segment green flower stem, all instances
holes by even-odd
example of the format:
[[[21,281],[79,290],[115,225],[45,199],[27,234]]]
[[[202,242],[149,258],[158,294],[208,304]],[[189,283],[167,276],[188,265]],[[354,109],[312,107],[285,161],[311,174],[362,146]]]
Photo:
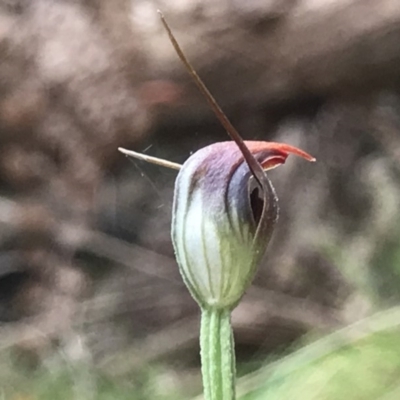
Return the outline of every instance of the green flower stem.
[[[233,336],[230,320],[230,311],[213,309],[203,309],[201,313],[200,345],[201,347],[201,358],[204,395],[204,400],[235,400],[235,360]]]

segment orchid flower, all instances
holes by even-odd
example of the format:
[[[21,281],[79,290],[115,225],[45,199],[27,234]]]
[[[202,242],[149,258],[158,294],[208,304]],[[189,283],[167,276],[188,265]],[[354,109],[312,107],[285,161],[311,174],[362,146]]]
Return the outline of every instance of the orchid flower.
[[[290,153],[315,162],[313,157],[298,148],[286,144],[261,141],[244,141],[223,112],[186,58],[162,15],[161,20],[177,53],[233,141],[215,143],[197,151],[182,165],[120,148],[125,154],[164,166],[179,170],[175,185],[172,219],[172,240],[181,275],[192,296],[200,306],[201,314],[200,344],[204,395],[205,400],[235,400],[235,366],[234,347],[230,316],[232,310],[238,303],[253,279],[258,265],[269,243],[278,215],[278,201],[273,187],[265,172],[284,163]]]
[[[258,264],[266,249],[278,215],[278,203],[274,188],[268,179],[267,204],[263,204],[263,199],[259,195],[260,189],[253,177],[248,165],[235,142],[231,141],[212,144],[194,153],[183,165],[176,179],[173,210],[172,231],[172,240],[182,276],[192,295],[202,307],[223,309],[232,308],[236,305],[253,278]],[[279,143],[246,141],[245,144],[265,171],[271,169],[285,162],[289,154],[295,154],[311,161],[311,156],[295,147]]]

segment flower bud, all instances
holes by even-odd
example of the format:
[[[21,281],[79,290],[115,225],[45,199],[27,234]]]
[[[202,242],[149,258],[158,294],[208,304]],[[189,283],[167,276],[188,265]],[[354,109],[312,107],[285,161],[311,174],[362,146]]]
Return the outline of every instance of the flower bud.
[[[266,193],[260,193],[261,188],[257,184],[243,156],[235,142],[222,142],[213,144],[196,152],[184,163],[176,179],[173,210],[172,229],[172,239],[178,263],[184,280],[192,295],[201,307],[224,309],[235,307],[254,277],[259,262],[265,251],[271,236],[278,214],[278,201],[272,185],[267,178]],[[282,144],[266,142],[246,141],[246,145],[265,171],[284,163],[290,152],[311,161],[315,160],[306,153],[294,147]]]

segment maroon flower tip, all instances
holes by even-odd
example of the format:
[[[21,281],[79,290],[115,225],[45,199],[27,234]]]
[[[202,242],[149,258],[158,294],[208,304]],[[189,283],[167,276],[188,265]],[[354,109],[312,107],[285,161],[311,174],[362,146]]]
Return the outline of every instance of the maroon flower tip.
[[[313,162],[317,160],[307,153],[300,149],[296,147],[282,143],[271,142],[261,141],[245,141],[245,143],[248,148],[253,155],[259,154],[257,158],[261,165],[264,170],[269,170],[274,168],[282,164],[284,164],[288,156],[292,154],[302,157],[308,161]]]

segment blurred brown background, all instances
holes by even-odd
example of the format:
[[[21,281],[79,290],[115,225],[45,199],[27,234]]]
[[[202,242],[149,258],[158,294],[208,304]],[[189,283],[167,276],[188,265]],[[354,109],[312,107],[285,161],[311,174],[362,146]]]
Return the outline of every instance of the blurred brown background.
[[[284,348],[307,332],[327,333],[399,301],[400,265],[399,225],[400,119],[400,3],[395,0],[213,0],[113,0],[0,0],[0,346],[13,348],[34,366],[61,349],[68,360],[94,363],[110,374],[122,375],[146,363],[167,356],[177,364],[197,365],[197,307],[182,284],[173,255],[169,229],[175,172],[124,158],[116,149],[121,146],[181,163],[199,147],[228,138],[182,67],[161,25],[156,10],[161,8],[191,62],[245,139],[280,141],[301,147],[319,160],[313,165],[294,158],[270,174],[280,199],[281,218],[255,283],[232,316],[240,359]]]

